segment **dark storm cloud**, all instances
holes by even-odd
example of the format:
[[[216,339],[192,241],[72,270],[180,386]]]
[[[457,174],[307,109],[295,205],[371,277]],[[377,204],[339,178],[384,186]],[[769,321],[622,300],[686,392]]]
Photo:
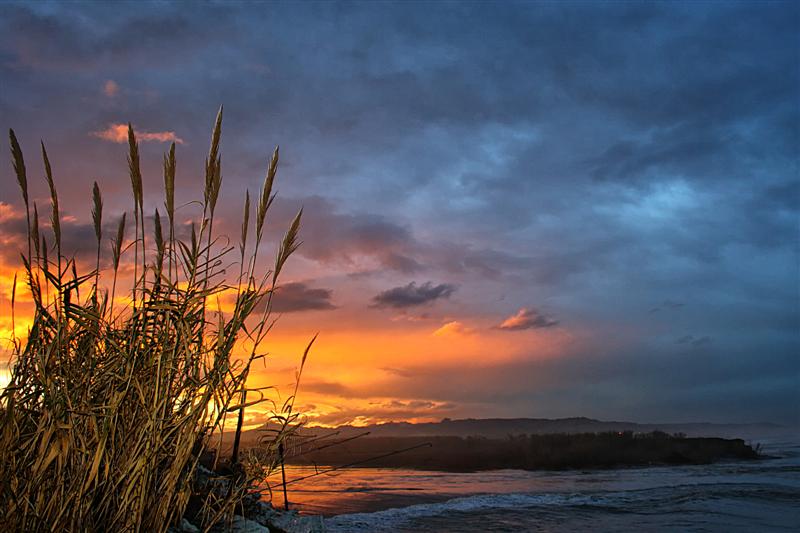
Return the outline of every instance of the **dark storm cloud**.
[[[321,311],[332,310],[338,307],[332,302],[333,291],[329,289],[312,287],[308,282],[291,282],[277,285],[271,300],[271,311],[279,313],[293,313],[311,311]],[[264,312],[268,300],[264,297],[255,308],[255,312]],[[234,303],[235,299],[231,299],[229,303]]]
[[[292,312],[316,310],[330,310],[336,308],[331,301],[332,295],[332,291],[328,289],[316,288],[311,288],[307,284],[299,282],[294,282],[281,285],[276,289],[272,302],[272,309],[276,312]]]
[[[230,11],[207,6],[206,16],[213,15],[217,31],[209,33],[204,17],[191,17],[178,5],[161,4],[157,9],[148,9],[140,13],[124,13],[112,7],[99,4],[87,6],[91,10],[67,12],[60,11],[54,6],[17,5],[9,4],[4,9],[4,17],[7,22],[8,38],[15,43],[14,52],[5,65],[15,68],[41,68],[59,70],[89,69],[110,62],[147,64],[155,60],[164,61],[183,52],[195,50],[199,47],[211,46],[236,28],[231,26]]]
[[[393,222],[381,215],[370,213],[353,214],[340,212],[329,202],[317,195],[300,199],[278,199],[274,209],[276,218],[282,221],[290,219],[299,204],[304,208],[302,232],[304,239],[298,253],[308,258],[325,263],[344,265],[351,265],[363,257],[367,257],[377,262],[381,267],[406,273],[415,271],[422,268],[413,257],[418,246],[408,228]],[[283,225],[272,226],[275,231],[283,231]]]
[[[186,142],[178,150],[179,193],[199,181],[213,114],[221,102],[227,106],[223,142],[224,195],[258,190],[272,146],[280,141],[279,199],[267,230],[278,234],[301,203],[306,208],[299,256],[334,272],[370,274],[362,280],[400,289],[410,275],[459,283],[464,314],[490,313],[497,318],[532,301],[544,303],[565,324],[589,328],[621,324],[645,337],[655,330],[671,332],[662,349],[682,357],[674,388],[658,387],[662,413],[672,413],[696,400],[713,412],[726,397],[745,413],[768,418],[789,395],[779,376],[798,376],[796,360],[775,356],[769,373],[758,372],[759,355],[798,344],[798,260],[800,95],[800,8],[795,2],[677,3],[388,3],[208,4],[187,10],[185,4],[7,3],[0,6],[0,115],[5,127],[16,127],[24,148],[45,135],[56,170],[71,186],[59,185],[64,205],[84,206],[93,179],[100,179],[110,213],[128,204],[124,150],[89,135],[114,123],[132,122],[148,132],[172,131]],[[632,403],[620,390],[652,388],[662,371],[620,354],[604,362],[628,381],[607,380],[593,389],[609,405]],[[160,146],[142,144],[146,195],[161,191]],[[726,381],[700,356],[708,351],[718,365],[746,369]],[[504,374],[498,373],[484,396],[501,398]],[[0,201],[19,206],[17,189],[0,187]],[[518,413],[543,396],[518,391]],[[233,236],[241,213],[238,205],[218,209],[230,215]],[[93,242],[85,227],[70,247]],[[102,94],[108,79],[119,86],[113,99]],[[558,369],[551,380],[586,378]],[[694,332],[695,349],[673,341]],[[7,150],[1,151],[0,169],[11,170]],[[734,340],[741,349],[721,355]]]
[[[339,211],[332,203],[318,196],[277,199],[273,208],[275,219],[280,221],[272,226],[275,237],[279,236],[297,208],[302,205],[304,209],[302,230],[303,242],[297,253],[310,259],[335,266],[354,266],[364,257],[378,264],[379,268],[405,274],[426,270],[440,270],[457,274],[476,274],[492,279],[502,277],[505,273],[523,270],[550,268],[566,271],[560,264],[553,265],[553,259],[548,259],[549,267],[533,258],[517,255],[506,251],[449,242],[424,242],[417,238],[410,227],[392,222],[387,216],[369,212],[353,214]]]
[[[90,224],[85,224],[70,217],[61,219],[61,243],[63,256],[67,258],[75,258],[78,263],[95,265],[97,249],[97,242],[94,226]],[[5,216],[0,216],[0,255],[6,265],[22,265],[20,253],[27,253],[27,226],[24,210],[18,211],[6,207],[8,211]],[[45,238],[48,246],[48,254],[54,254],[55,238],[50,227],[50,214],[49,207],[39,211],[39,236]],[[104,222],[103,227],[103,237],[109,237],[116,232],[116,223]],[[101,266],[106,264],[108,248],[107,243],[108,239],[104,238],[101,244]],[[33,208],[30,214],[33,218]]]
[[[430,281],[418,286],[414,281],[404,286],[395,287],[382,292],[373,297],[374,307],[388,307],[400,309],[428,304],[440,299],[446,299],[455,292],[456,288],[454,285],[444,283],[435,285]]]

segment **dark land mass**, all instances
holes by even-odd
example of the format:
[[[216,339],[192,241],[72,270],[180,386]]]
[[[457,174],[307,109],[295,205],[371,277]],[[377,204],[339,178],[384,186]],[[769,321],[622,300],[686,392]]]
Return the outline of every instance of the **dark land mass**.
[[[739,437],[755,440],[797,435],[795,429],[768,423],[740,424],[689,423],[685,424],[646,424],[630,422],[603,421],[582,417],[557,419],[446,419],[437,423],[388,423],[363,427],[343,426],[336,428],[303,427],[287,450],[286,461],[290,464],[313,464],[331,466],[395,467],[432,470],[471,471],[493,469],[574,469],[653,465],[704,464],[728,459],[741,460],[759,458],[759,452]],[[242,448],[258,446],[259,437],[269,438],[269,427],[242,432]],[[431,445],[380,458],[384,454],[424,444]],[[226,436],[223,449],[230,447],[230,431]]]
[[[332,445],[338,439],[332,438],[297,445],[287,454],[286,463],[342,466],[350,465],[366,467],[403,468],[464,472],[499,469],[549,470],[572,469],[609,468],[629,466],[706,464],[722,460],[750,460],[759,458],[757,451],[740,439],[677,436],[659,432],[636,434],[632,432],[608,432],[602,433],[521,435],[498,438],[446,436],[420,437],[363,437]],[[404,449],[419,447],[385,457],[380,457],[398,450]]]

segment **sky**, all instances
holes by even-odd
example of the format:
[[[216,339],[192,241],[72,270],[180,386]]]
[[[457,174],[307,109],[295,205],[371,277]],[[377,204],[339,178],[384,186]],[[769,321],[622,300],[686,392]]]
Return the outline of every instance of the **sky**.
[[[224,104],[222,152],[223,184],[215,228],[237,238],[245,191],[257,194],[274,145],[281,145],[276,202],[266,224],[271,246],[303,206],[302,245],[286,268],[275,304],[280,317],[268,343],[270,358],[250,376],[253,386],[273,384],[290,394],[292,377],[308,340],[319,331],[302,380],[298,401],[310,424],[331,424],[475,417],[588,417],[647,422],[800,422],[800,6],[787,2],[564,2],[36,3],[0,4],[0,126],[14,129],[27,156],[31,196],[46,206],[47,193],[37,142],[46,142],[61,199],[65,240],[78,257],[93,257],[90,203],[92,181],[101,184],[109,222],[131,208],[123,127],[130,121],[140,136],[146,205],[161,205],[161,156],[176,141],[179,202],[201,196],[203,164],[216,111]],[[19,264],[23,209],[7,148],[0,155],[0,334],[10,337],[10,285]],[[250,411],[247,424],[258,424],[267,414]]]

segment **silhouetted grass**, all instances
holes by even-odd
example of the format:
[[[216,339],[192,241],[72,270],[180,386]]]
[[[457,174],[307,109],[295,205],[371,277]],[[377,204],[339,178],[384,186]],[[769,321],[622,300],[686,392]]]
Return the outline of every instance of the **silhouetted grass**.
[[[260,347],[270,329],[271,296],[282,268],[298,244],[299,212],[281,243],[272,270],[256,273],[264,221],[274,196],[272,188],[279,159],[276,148],[257,205],[256,238],[248,245],[250,198],[246,197],[236,277],[228,276],[222,261],[233,251],[213,234],[214,215],[222,181],[219,147],[223,110],[219,110],[206,163],[201,215],[185,240],[177,239],[175,196],[175,144],[164,157],[165,219],[157,208],[153,212],[152,235],[146,235],[143,186],[136,135],[129,125],[128,165],[133,201],[134,241],[125,241],[126,215],[122,215],[112,238],[110,271],[100,271],[103,237],[103,202],[100,188],[94,184],[92,216],[98,248],[94,271],[82,272],[74,259],[63,254],[57,186],[44,145],[41,149],[50,196],[50,228],[39,223],[38,206],[30,204],[25,160],[13,130],[10,134],[14,170],[26,209],[28,233],[27,250],[22,256],[25,278],[35,308],[31,327],[24,339],[14,339],[11,382],[0,394],[0,523],[5,531],[163,531],[182,516],[190,498],[201,499],[196,521],[206,528],[232,515],[255,478],[260,478],[275,465],[275,447],[290,431],[298,416],[292,412],[293,396],[273,416],[281,429],[272,435],[259,457],[249,454],[221,490],[194,490],[197,461],[214,431],[222,432],[225,415],[265,401],[262,390],[247,390],[246,381],[252,364],[265,356]],[[122,258],[132,250],[134,279],[119,302],[117,285]],[[215,304],[223,290],[236,293],[234,308],[225,314]],[[265,300],[265,310],[256,317],[255,308]]]

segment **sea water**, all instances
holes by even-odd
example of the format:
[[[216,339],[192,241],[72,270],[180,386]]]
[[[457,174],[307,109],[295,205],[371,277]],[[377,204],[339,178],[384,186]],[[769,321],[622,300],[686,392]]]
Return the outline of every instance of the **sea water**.
[[[762,450],[775,458],[753,461],[722,462],[710,465],[581,471],[538,472],[507,470],[472,473],[427,472],[404,469],[352,468],[334,472],[288,485],[290,506],[305,513],[324,514],[326,529],[331,532],[403,532],[422,531],[451,532],[516,531],[719,531],[727,532],[800,531],[800,444],[776,441]],[[315,472],[312,467],[289,467],[287,481]],[[284,502],[279,487],[272,500],[276,504]]]

